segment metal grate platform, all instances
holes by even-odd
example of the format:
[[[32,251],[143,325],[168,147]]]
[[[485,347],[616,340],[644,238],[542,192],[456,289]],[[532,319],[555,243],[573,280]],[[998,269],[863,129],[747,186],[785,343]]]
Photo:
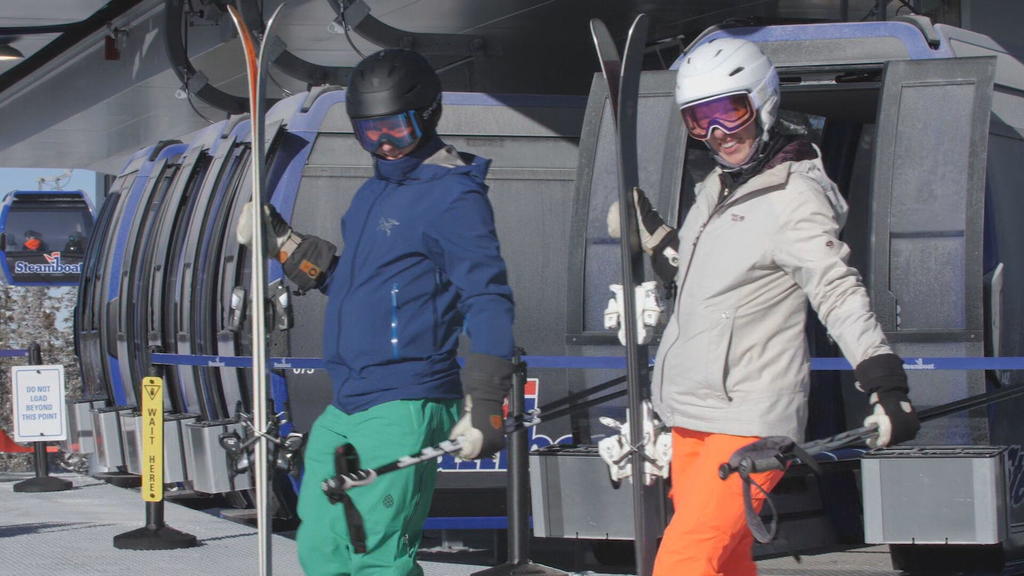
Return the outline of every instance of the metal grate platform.
[[[0,474],[0,559],[0,574],[33,574],[42,570],[49,576],[119,575],[146,576],[165,576],[169,574],[211,575],[256,574],[257,531],[249,526],[169,502],[165,504],[165,521],[168,526],[196,537],[200,546],[185,549],[136,551],[113,548],[113,536],[145,526],[145,507],[137,491],[116,487],[92,478],[74,475],[56,475],[74,482],[73,490],[47,493],[14,493],[13,485],[31,475]],[[293,539],[275,535],[272,541],[272,573],[278,576],[302,576]],[[427,576],[467,576],[486,567],[424,562],[423,567]]]

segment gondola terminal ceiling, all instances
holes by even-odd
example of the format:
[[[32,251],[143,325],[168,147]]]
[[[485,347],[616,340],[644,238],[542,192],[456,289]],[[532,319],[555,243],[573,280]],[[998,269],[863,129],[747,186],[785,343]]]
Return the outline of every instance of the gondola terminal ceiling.
[[[4,0],[0,13],[0,43],[7,43],[26,55],[21,62],[0,62],[0,167],[70,167],[116,174],[129,154],[147,145],[186,134],[224,117],[227,113],[197,97],[174,72],[165,44],[167,6],[181,7],[187,32],[182,37],[191,65],[217,90],[230,95],[246,94],[241,54],[229,20],[210,0]],[[759,18],[768,21],[815,21],[849,19],[870,14],[877,0],[502,0],[290,0],[279,33],[286,50],[304,63],[342,70],[357,63],[361,56],[382,47],[367,39],[425,46],[435,52],[429,58],[441,72],[445,89],[494,93],[585,94],[597,66],[590,43],[587,21],[593,17],[603,18],[622,43],[628,22],[639,10],[651,14],[653,23],[648,59],[655,66],[672,61],[680,47],[709,25],[736,18]],[[354,25],[347,38],[337,23],[336,7],[349,6],[351,18],[363,14],[394,32],[391,36],[370,36]],[[306,84],[277,67],[269,90],[274,95],[305,90]],[[441,35],[455,46],[445,51],[423,34]],[[267,14],[281,2],[277,0],[250,0]]]

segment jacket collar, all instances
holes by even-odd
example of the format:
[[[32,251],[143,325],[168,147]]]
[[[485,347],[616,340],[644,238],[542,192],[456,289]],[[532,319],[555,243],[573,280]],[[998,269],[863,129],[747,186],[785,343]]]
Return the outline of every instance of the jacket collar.
[[[489,159],[458,151],[454,146],[446,145],[436,136],[409,155],[397,160],[383,160],[375,157],[375,178],[396,184],[431,181],[452,173],[464,173],[484,183],[491,161]]]
[[[714,192],[719,198],[717,204],[721,205],[739,202],[739,198],[758,192],[765,193],[785,187],[789,179],[793,163],[806,160],[818,160],[820,155],[816,147],[807,140],[779,139],[772,148],[774,153],[761,163],[758,172],[742,174],[724,172],[720,167],[716,167],[718,190]],[[721,193],[728,189],[729,196],[722,199]]]
[[[434,136],[405,157],[394,160],[388,160],[374,156],[374,169],[376,177],[383,180],[397,183],[407,180],[413,172],[417,170],[425,160],[444,147],[444,143],[438,137]]]

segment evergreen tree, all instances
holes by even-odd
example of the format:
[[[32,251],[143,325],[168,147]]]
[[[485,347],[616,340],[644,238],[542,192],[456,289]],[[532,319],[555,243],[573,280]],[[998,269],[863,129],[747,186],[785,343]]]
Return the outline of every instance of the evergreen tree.
[[[81,387],[78,363],[74,353],[73,330],[73,312],[78,290],[73,287],[36,287],[12,286],[0,282],[0,349],[27,349],[33,341],[39,344],[43,364],[59,364],[64,366],[67,398],[75,399],[80,395]],[[13,435],[10,370],[11,365],[22,365],[29,361],[24,357],[7,358],[0,366],[0,425],[9,435]],[[0,454],[0,471],[31,471],[33,467],[32,454]]]

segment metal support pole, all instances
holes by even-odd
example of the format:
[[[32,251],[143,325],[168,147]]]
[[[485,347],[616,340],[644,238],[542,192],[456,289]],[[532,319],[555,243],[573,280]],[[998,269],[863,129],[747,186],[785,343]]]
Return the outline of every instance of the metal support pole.
[[[32,493],[70,490],[74,486],[70,481],[49,476],[47,448],[47,441],[38,441],[33,443],[35,477],[15,484],[12,488],[14,492]],[[37,366],[42,365],[41,349],[37,342],[32,342],[29,346],[29,364]]]
[[[527,427],[521,427],[508,435],[508,464],[506,493],[508,514],[507,541],[508,545],[508,560],[504,564],[474,573],[472,576],[567,576],[566,572],[533,563],[529,560],[530,512],[530,496],[528,459],[529,443]],[[513,358],[515,366],[509,400],[509,415],[513,419],[525,415],[525,390],[527,367],[521,358],[526,352],[520,348],[516,348]]]
[[[516,565],[528,563],[529,549],[529,474],[527,461],[529,448],[528,443],[528,433],[525,428],[509,435],[508,452],[508,471],[507,504],[509,517],[508,534],[508,563]],[[509,400],[511,413],[518,415],[525,413],[525,391],[526,369],[525,363],[521,361],[522,350],[517,348],[514,360],[516,367],[513,377],[512,390]]]

